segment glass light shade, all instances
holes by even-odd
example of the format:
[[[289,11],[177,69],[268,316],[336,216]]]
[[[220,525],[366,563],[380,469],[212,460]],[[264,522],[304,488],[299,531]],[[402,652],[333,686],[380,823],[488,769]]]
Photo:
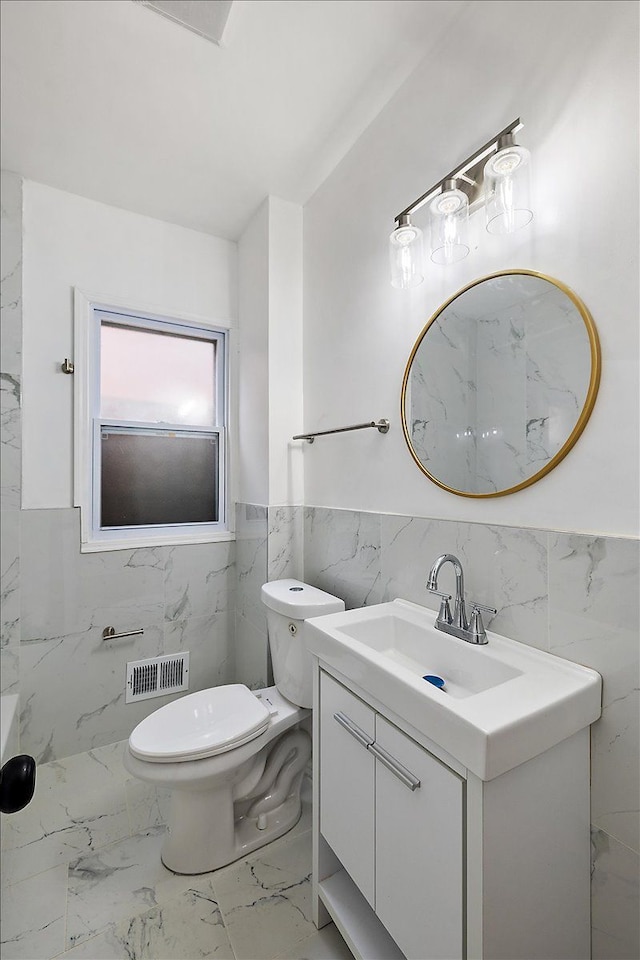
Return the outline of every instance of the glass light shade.
[[[527,149],[514,144],[508,144],[488,159],[484,170],[486,203],[487,231],[494,234],[505,234],[514,232],[529,223],[533,216],[530,195],[530,155]]]
[[[408,216],[402,216],[399,224],[390,235],[389,246],[391,277],[391,282],[394,287],[404,289],[414,287],[422,283],[424,278],[422,270],[423,252],[422,230],[412,224]]]
[[[455,181],[446,181],[442,192],[430,203],[431,260],[438,264],[450,264],[461,260],[469,254],[468,231],[469,203],[467,195],[455,186]]]

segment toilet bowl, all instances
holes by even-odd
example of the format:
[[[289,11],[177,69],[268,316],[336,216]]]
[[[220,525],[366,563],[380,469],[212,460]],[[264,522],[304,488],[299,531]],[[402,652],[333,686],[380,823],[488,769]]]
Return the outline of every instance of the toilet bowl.
[[[300,789],[311,752],[310,736],[299,725],[309,715],[312,702],[312,662],[304,641],[304,621],[310,617],[345,610],[343,601],[299,581],[291,579],[264,584],[261,597],[267,608],[268,633],[276,685],[253,692],[241,684],[229,684],[192,693],[161,707],[136,726],[129,739],[124,758],[126,768],[135,778],[171,790],[171,807],[168,832],[161,853],[163,863],[176,874],[197,874],[214,870],[245,855],[287,832],[298,821],[301,811]]]

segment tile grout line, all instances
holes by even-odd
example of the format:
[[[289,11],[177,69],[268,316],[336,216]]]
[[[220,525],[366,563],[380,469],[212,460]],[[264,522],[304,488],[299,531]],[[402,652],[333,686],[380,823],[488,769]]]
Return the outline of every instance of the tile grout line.
[[[69,908],[69,871],[70,861],[68,861],[65,867],[65,896],[64,913],[63,936],[63,953],[65,953],[67,949],[68,910]]]
[[[311,833],[311,828],[293,836],[286,834],[273,841],[272,852],[280,851]],[[251,865],[257,861],[272,844],[268,844],[263,847],[259,848],[244,858],[240,858],[233,863],[221,868],[221,872],[229,867],[246,865],[251,870]],[[232,934],[231,927],[227,925],[227,919],[221,906],[219,906],[220,912],[234,957],[239,960],[237,951]],[[285,952],[312,936],[316,929],[311,920],[313,928],[311,933],[307,932],[287,945]],[[269,960],[274,960],[284,954],[281,949],[276,957]],[[212,880],[212,887],[217,896],[215,885],[215,880]],[[305,875],[300,882],[304,882],[309,878]]]
[[[603,827],[598,825],[595,821],[591,820],[591,826],[607,836],[618,844],[637,857],[640,857],[640,850],[635,849],[627,843],[616,836]]]
[[[227,938],[234,960],[238,960],[237,954],[231,937],[231,933],[229,928],[223,911],[221,907],[219,897],[215,887],[215,882],[213,879],[211,883],[217,906]]]
[[[297,946],[310,939],[321,931],[317,928],[311,919],[313,926],[313,932],[309,934],[309,933],[291,943],[285,951],[281,951],[277,956],[270,960],[282,960],[286,953],[290,952],[292,948]]]

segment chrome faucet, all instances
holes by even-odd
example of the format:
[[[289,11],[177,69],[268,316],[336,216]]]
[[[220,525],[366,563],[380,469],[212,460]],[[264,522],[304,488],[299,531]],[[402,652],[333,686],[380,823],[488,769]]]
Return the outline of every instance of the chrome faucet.
[[[456,577],[456,593],[453,617],[449,614],[448,625],[453,624],[461,630],[468,630],[468,624],[466,613],[464,591],[464,575],[462,566],[458,558],[450,554],[444,554],[437,558],[430,571],[427,585],[427,589],[441,597],[444,602],[443,606],[448,604],[450,596],[438,593],[438,576],[443,565],[448,562],[452,563]]]
[[[487,644],[486,632],[482,621],[481,610],[496,614],[496,609],[472,601],[472,610],[470,623],[467,618],[464,588],[464,574],[461,562],[458,558],[450,554],[444,554],[437,558],[430,571],[427,583],[427,589],[441,598],[440,610],[435,623],[436,628],[442,631],[474,644]],[[453,565],[456,577],[456,593],[453,614],[450,609],[449,602],[452,596],[438,591],[438,576],[443,565],[448,562]]]

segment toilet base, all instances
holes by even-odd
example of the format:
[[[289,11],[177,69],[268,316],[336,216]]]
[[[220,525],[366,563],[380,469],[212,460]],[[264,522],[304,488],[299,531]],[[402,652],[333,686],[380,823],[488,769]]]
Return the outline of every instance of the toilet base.
[[[168,832],[161,851],[162,862],[172,872],[184,875],[195,875],[210,872],[237,860],[282,835],[293,827],[301,815],[301,786],[305,770],[311,754],[310,734],[297,728],[284,733],[238,767],[231,765],[225,775],[191,781],[185,789],[174,789]]]
[[[198,869],[177,868],[171,854],[168,837],[161,851],[162,864],[173,873],[181,875],[196,875],[212,871],[242,858],[257,849],[282,836],[294,827],[299,820],[302,812],[302,805],[299,795],[291,796],[277,809],[262,815],[267,820],[263,829],[258,828],[258,818],[242,818],[235,823],[233,848],[224,852],[222,862],[217,861],[212,865]],[[165,857],[165,847],[168,848],[168,863]]]

